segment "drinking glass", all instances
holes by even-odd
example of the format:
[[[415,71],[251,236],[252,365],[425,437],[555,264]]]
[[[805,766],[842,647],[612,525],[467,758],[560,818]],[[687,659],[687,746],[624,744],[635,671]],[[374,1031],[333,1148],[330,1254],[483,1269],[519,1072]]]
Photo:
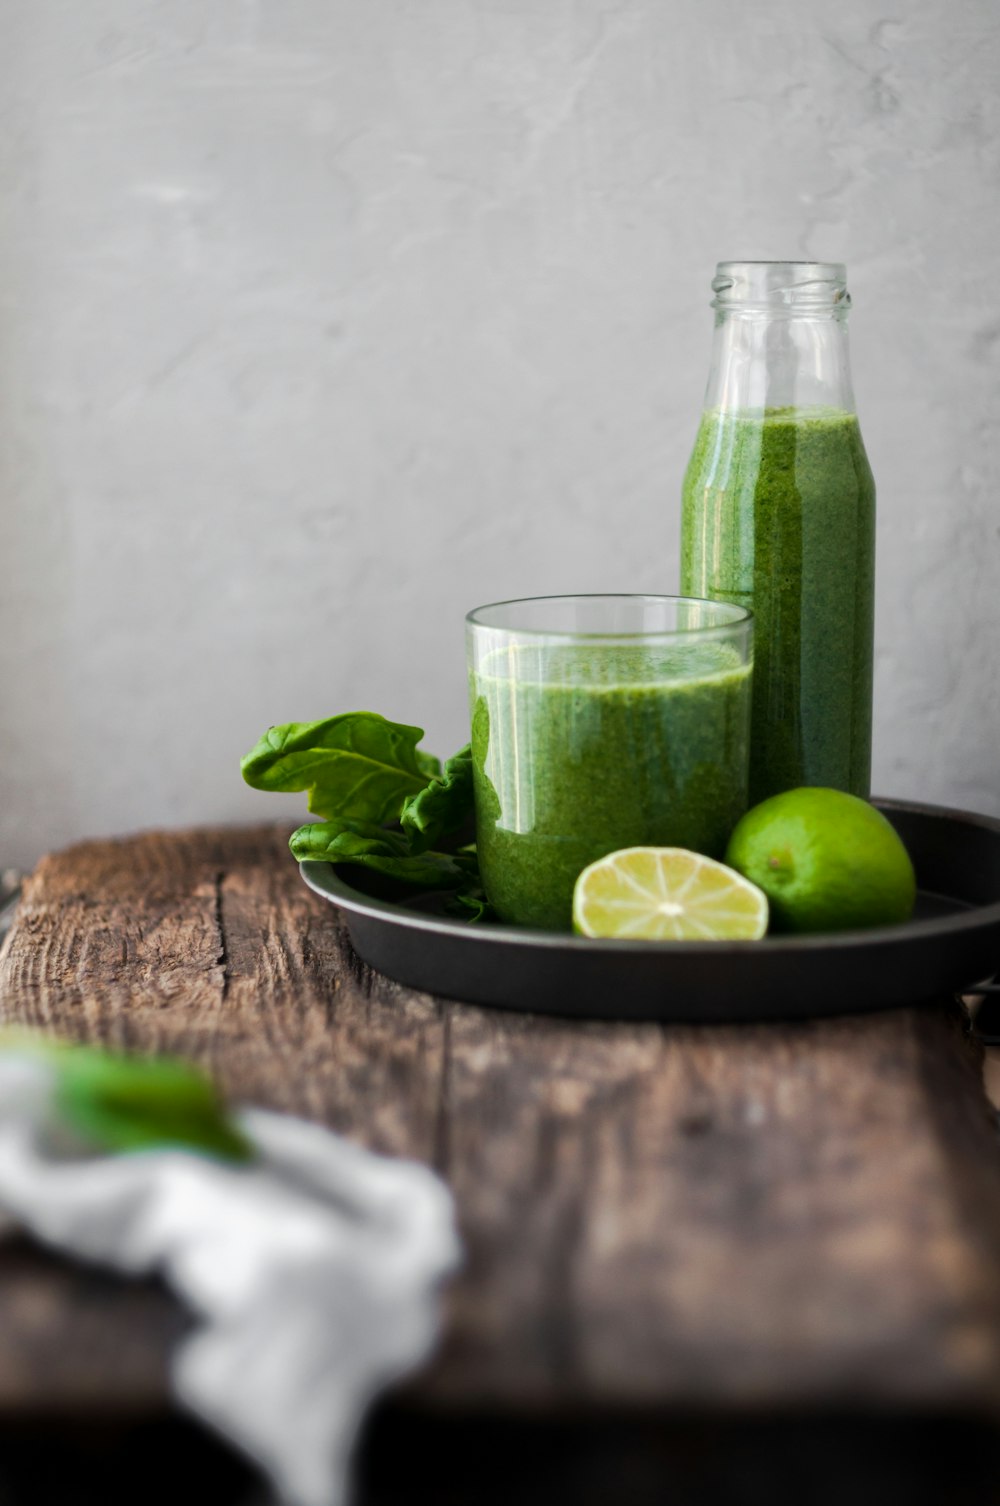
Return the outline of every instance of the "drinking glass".
[[[746,804],[751,673],[752,614],[741,606],[692,598],[644,595],[579,595],[509,601],[476,608],[466,619],[478,855],[486,893],[501,920],[552,930],[570,930],[574,882],[583,867],[612,851],[638,845],[677,846],[719,857]]]

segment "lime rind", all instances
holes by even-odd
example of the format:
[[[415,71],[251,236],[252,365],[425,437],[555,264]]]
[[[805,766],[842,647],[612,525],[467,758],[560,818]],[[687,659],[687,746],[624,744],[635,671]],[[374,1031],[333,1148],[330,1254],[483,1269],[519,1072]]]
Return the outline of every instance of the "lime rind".
[[[815,934],[905,923],[912,915],[916,894],[914,867],[903,842],[883,813],[860,797],[826,788],[805,787],[775,795],[749,811],[733,830],[725,860],[768,894],[774,931]]]

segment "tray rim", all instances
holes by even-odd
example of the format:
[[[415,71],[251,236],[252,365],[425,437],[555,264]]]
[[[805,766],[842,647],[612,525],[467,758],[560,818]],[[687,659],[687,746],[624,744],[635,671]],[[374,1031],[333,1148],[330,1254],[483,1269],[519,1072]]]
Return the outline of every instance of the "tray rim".
[[[921,939],[979,929],[985,924],[1000,923],[1000,900],[970,907],[967,912],[887,926],[794,936],[767,936],[755,941],[652,941],[580,937],[568,932],[554,932],[496,923],[481,928],[462,921],[421,914],[396,903],[365,896],[339,875],[338,868],[349,867],[315,859],[299,862],[300,875],[311,890],[356,915],[424,933],[545,950],[600,951],[620,955],[672,956],[681,953],[686,957],[716,956],[723,950],[731,954],[807,952],[823,949],[847,950],[900,941],[905,938]],[[892,810],[941,818],[986,829],[1000,836],[1000,818],[922,802],[873,797],[871,803],[884,812]]]

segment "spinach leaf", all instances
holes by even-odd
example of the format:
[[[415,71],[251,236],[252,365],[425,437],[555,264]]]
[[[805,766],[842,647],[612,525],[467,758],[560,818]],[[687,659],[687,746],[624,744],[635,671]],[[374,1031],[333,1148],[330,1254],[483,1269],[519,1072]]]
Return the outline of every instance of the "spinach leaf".
[[[295,858],[361,865],[422,889],[452,889],[447,908],[472,921],[491,913],[480,885],[474,846],[447,853],[433,850],[441,838],[458,832],[473,815],[472,749],[467,745],[445,763],[417,748],[422,729],[392,722],[372,712],[338,714],[320,721],[273,726],[240,763],[245,782],[263,791],[308,791],[308,810],[328,819],[300,827],[289,840]]]
[[[472,762],[471,745],[467,745],[446,762],[440,776],[432,780],[418,793],[408,797],[403,806],[400,820],[403,831],[409,836],[412,852],[419,853],[434,846],[442,836],[459,830],[471,816],[473,809]]]
[[[188,1150],[235,1162],[247,1162],[255,1155],[251,1144],[229,1117],[211,1079],[189,1063],[168,1057],[150,1058],[124,1055],[95,1047],[78,1046],[19,1032],[0,1041],[0,1049],[40,1059],[53,1071],[53,1108],[66,1125],[85,1145],[106,1153],[173,1148]]]
[[[358,712],[335,715],[324,720],[273,726],[241,762],[242,778],[255,789],[280,792],[308,791],[308,811],[326,817],[346,816],[375,824],[399,818],[406,797],[420,792],[439,767],[437,760],[415,750],[423,729],[391,722],[376,713]]]
[[[116,1152],[172,1147],[198,1151],[226,1160],[246,1161],[252,1158],[252,1148],[244,1136],[228,1120],[211,1080],[186,1063],[168,1058],[152,1059],[125,1057],[90,1049],[75,1049],[57,1062],[56,1107],[74,1128],[100,1148]]]
[[[494,913],[482,887],[477,883],[457,891],[447,899],[445,907],[449,913],[470,923],[474,923],[494,918]]]
[[[429,852],[413,853],[407,836],[403,832],[388,830],[368,822],[341,818],[303,826],[293,833],[289,845],[297,860],[316,860],[360,865],[423,888],[453,888],[465,883],[470,870],[469,856]]]

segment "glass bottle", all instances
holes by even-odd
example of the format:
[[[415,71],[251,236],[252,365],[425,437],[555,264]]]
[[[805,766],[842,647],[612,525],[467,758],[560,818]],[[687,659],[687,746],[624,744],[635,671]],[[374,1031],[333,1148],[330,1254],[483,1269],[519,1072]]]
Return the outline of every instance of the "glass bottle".
[[[714,278],[715,339],[705,409],[683,485],[682,592],[751,607],[756,617],[750,760],[750,802],[802,785],[833,787],[867,798],[870,788],[873,653],[875,488],[854,408],[845,319],[850,305],[844,265],[832,263],[722,262]]]

